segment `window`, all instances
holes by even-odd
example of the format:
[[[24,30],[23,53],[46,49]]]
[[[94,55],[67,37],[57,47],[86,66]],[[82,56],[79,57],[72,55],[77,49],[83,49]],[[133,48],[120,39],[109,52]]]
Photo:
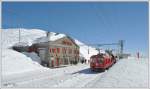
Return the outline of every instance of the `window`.
[[[56,49],[54,48],[52,49],[53,53],[56,53]]]
[[[62,48],[63,53],[67,54],[66,53],[66,48]]]
[[[72,53],[72,49],[69,49],[69,53],[71,54]]]
[[[74,50],[74,54],[76,54],[76,50]]]

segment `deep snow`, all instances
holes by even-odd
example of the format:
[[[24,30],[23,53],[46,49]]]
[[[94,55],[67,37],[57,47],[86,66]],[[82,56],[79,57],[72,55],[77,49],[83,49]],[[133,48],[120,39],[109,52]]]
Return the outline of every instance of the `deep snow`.
[[[29,57],[21,53],[14,51],[10,49],[4,49],[6,50],[2,50],[2,75],[8,75],[20,73],[30,71],[42,69],[46,69],[39,64],[39,63],[34,61]],[[33,58],[34,57],[38,57],[36,56],[31,54]]]
[[[41,69],[45,69],[45,68],[41,66],[38,62],[34,61],[35,60],[31,58],[36,58],[38,57],[35,54],[31,53],[29,57],[29,53],[28,55],[26,55],[22,53],[17,52],[11,49],[12,46],[15,45],[19,46],[23,45],[27,46],[25,45],[33,45],[31,44],[35,41],[34,40],[40,37],[45,36],[46,32],[38,29],[27,29],[29,30],[21,28],[20,31],[21,29],[21,42],[22,43],[18,44],[19,40],[19,29],[4,29],[1,31],[2,37],[2,76],[14,74],[16,74],[29,71],[37,70]],[[31,56],[32,54],[32,57]]]
[[[37,64],[41,64],[41,60],[39,56],[38,57],[37,53],[33,52],[28,53],[30,52],[21,52],[28,57],[30,57],[32,60],[33,61],[37,62]]]
[[[101,87],[148,87],[148,58],[142,58],[138,59],[134,57],[130,57],[129,59],[123,59],[119,61],[111,68],[107,71],[103,73],[101,73],[91,72],[89,68],[89,64],[81,64],[70,66],[72,65],[68,65],[68,67],[59,68],[53,69],[46,68],[40,65],[40,61],[38,56],[34,53],[25,53],[27,52],[21,53],[17,52],[9,48],[15,44],[18,43],[18,29],[6,29],[1,31],[2,33],[2,86],[5,87],[72,87],[70,88],[77,87],[90,87],[94,88]],[[46,36],[46,32],[38,29],[33,29],[29,30],[23,29],[21,31],[21,42],[25,42],[26,44],[24,45],[30,45],[35,42],[36,39],[41,37]],[[80,46],[80,55],[83,55],[87,60],[92,55],[97,53],[98,51],[91,47],[89,47],[90,51],[88,55],[88,46],[87,46],[83,43],[75,39],[76,44],[82,45],[84,46]]]

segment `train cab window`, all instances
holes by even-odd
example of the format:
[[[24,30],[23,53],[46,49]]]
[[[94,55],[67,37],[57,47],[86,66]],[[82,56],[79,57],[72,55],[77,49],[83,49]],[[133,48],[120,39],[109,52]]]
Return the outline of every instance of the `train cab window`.
[[[102,63],[103,62],[103,58],[97,58],[98,63]]]

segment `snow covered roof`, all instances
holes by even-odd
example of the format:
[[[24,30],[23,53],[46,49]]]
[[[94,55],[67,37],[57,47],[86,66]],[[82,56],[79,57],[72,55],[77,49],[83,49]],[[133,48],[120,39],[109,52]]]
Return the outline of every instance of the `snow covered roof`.
[[[27,42],[20,42],[15,44],[12,46],[19,47],[29,46],[31,45]]]
[[[65,34],[56,33],[54,32],[50,32],[50,36],[48,38],[49,41],[55,41],[62,38],[66,36]]]
[[[51,32],[50,31],[49,36],[41,37],[35,40],[34,43],[38,43],[51,41],[55,41],[62,38],[66,36],[65,34],[55,33],[56,32]]]

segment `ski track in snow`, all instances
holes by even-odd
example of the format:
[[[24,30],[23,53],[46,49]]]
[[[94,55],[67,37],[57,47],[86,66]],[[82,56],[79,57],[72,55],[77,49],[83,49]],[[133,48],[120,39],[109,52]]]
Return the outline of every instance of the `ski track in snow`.
[[[77,88],[82,88],[86,86],[84,85],[86,85],[90,82],[94,80],[98,77],[99,77],[104,73],[94,74],[82,74],[78,73],[76,76],[72,77],[65,81],[61,83],[59,83],[59,85],[54,86],[57,87],[70,88],[68,87],[72,88],[70,87]],[[68,83],[73,82],[70,84]]]

